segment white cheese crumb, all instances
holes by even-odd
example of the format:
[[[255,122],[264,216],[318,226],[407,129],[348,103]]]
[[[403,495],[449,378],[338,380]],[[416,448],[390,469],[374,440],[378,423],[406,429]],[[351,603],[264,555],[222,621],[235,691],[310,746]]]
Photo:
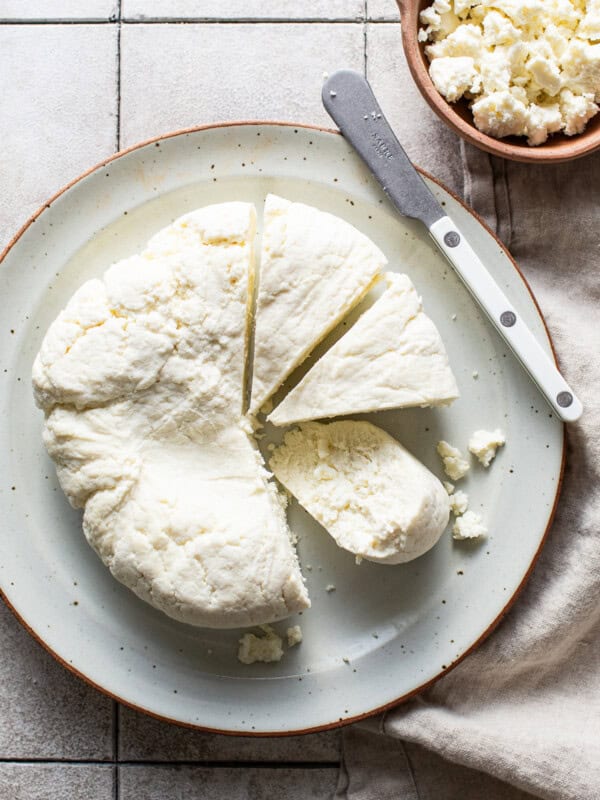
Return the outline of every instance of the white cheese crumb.
[[[457,320],[457,314],[452,314],[451,318],[453,322]]]
[[[303,634],[300,625],[294,625],[296,626],[288,627],[286,633],[288,646],[291,647],[296,645],[302,642],[303,638]]]
[[[475,369],[472,373],[472,378],[474,379],[478,379],[479,375],[478,371],[476,370]]]
[[[432,4],[421,12],[418,41],[428,43],[425,49],[430,62],[429,70],[432,81],[442,96],[452,103],[463,97],[470,103],[476,128],[498,138],[512,135],[525,136],[531,146],[543,144],[551,133],[562,131],[568,136],[581,133],[589,119],[598,113],[600,97],[600,18],[598,1],[568,0],[485,0],[433,0]]]
[[[479,430],[474,432],[469,441],[468,448],[470,452],[474,454],[485,468],[489,467],[491,461],[495,458],[497,449],[505,444],[506,440],[504,433],[499,428],[493,431]]]
[[[444,488],[445,488],[448,495],[452,495],[453,494],[455,489],[455,485],[449,482],[445,481],[443,483]]]
[[[487,529],[484,524],[480,515],[472,511],[468,511],[457,518],[454,523],[452,530],[454,540],[461,540],[479,538],[487,535]]]
[[[274,451],[276,446],[275,445],[274,443],[270,443],[267,445],[267,449],[269,452],[273,452]]]
[[[350,662],[349,658],[345,657],[343,657],[342,660],[345,664],[349,664]]]
[[[251,664],[257,662],[262,662],[267,663],[280,661],[283,655],[282,640],[269,625],[263,625],[259,627],[265,635],[260,637],[252,633],[244,634],[239,641],[238,660],[244,664]]]
[[[440,440],[437,445],[437,452],[442,459],[445,472],[452,480],[458,480],[464,477],[469,470],[470,466],[468,462],[459,450],[443,440]]]
[[[356,565],[360,565],[362,563],[363,559],[363,557],[359,555],[356,555],[355,558],[355,563]]]
[[[465,492],[460,490],[450,496],[450,507],[454,515],[457,516],[463,515],[467,510],[469,501],[468,496]]]
[[[330,593],[336,590],[336,586],[332,584],[330,584],[326,586],[326,590],[329,594]]]

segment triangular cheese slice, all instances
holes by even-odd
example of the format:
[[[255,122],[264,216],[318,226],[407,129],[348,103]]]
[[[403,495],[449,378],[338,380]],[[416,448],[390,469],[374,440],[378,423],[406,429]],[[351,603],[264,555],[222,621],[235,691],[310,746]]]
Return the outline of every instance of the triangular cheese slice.
[[[346,334],[327,352],[268,417],[274,425],[285,425],[300,421],[404,407],[445,405],[458,397],[459,393],[441,337],[431,319],[424,313],[421,301],[407,275],[386,273],[387,289]]]
[[[423,554],[437,542],[447,526],[449,514],[449,497],[440,481],[396,440],[383,430],[365,421],[342,420],[325,424],[310,422],[285,433],[283,444],[274,450],[269,464],[276,477],[298,501],[327,531],[340,547],[371,561],[393,564],[409,561]]]
[[[343,220],[311,207],[269,195],[265,204],[260,275],[256,311],[255,344],[250,412],[255,415],[267,400],[313,349],[366,293],[386,262],[385,256],[369,239]]]

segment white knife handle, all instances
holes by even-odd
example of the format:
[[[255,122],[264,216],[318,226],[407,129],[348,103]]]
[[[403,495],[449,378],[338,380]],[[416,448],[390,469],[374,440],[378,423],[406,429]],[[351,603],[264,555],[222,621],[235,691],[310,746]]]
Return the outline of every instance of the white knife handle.
[[[560,373],[552,360],[543,349],[471,247],[456,225],[449,217],[445,216],[430,226],[430,233],[459,276],[484,310],[493,324],[525,368],[558,416],[565,422],[575,421],[582,415],[582,405]]]

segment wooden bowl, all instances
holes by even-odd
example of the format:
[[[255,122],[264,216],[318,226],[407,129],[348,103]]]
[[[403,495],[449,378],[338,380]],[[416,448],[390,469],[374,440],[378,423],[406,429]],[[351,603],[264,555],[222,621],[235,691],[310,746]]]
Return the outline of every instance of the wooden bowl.
[[[428,73],[429,63],[424,51],[424,44],[418,41],[419,17],[420,11],[431,4],[431,0],[397,0],[400,9],[403,46],[409,68],[417,86],[424,98],[436,114],[453,130],[464,139],[483,150],[497,156],[516,161],[532,163],[559,163],[584,156],[600,148],[600,113],[589,121],[583,133],[570,137],[559,133],[551,135],[545,144],[531,147],[527,143],[525,137],[509,137],[498,139],[487,135],[476,128],[466,100],[451,104],[436,89]]]

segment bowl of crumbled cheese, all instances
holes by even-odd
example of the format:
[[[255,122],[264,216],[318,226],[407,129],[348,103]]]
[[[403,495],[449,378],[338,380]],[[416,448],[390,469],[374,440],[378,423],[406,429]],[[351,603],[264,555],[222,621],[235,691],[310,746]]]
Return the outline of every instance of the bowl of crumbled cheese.
[[[433,110],[460,136],[486,151],[509,159],[526,162],[558,162],[580,157],[600,147],[600,0],[398,0],[401,11],[403,42],[408,64],[419,89]]]

